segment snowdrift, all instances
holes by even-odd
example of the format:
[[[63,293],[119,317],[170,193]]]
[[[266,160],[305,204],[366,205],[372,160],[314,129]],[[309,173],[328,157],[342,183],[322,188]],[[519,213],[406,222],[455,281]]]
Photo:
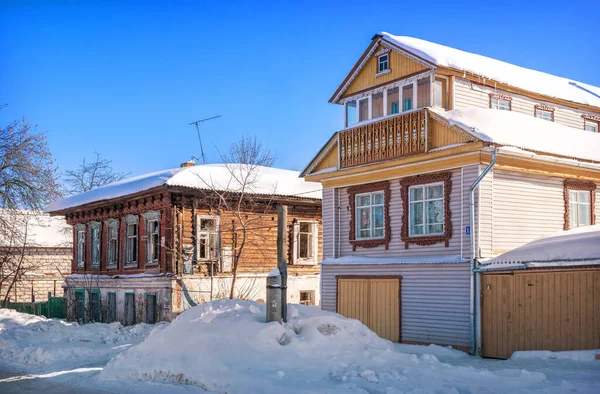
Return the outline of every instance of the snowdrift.
[[[475,368],[471,365],[458,366],[442,363],[434,354],[408,354],[397,351],[406,345],[396,345],[377,336],[359,321],[322,311],[318,307],[290,306],[290,318],[287,324],[265,323],[265,305],[242,300],[218,300],[188,310],[163,329],[152,331],[144,342],[121,353],[108,363],[99,376],[100,381],[136,380],[177,383],[197,386],[212,392],[243,393],[304,393],[308,392],[347,393],[386,393],[529,392],[541,389],[548,393],[564,391],[563,382],[549,382],[544,373],[517,369],[502,369],[494,371]]]
[[[133,344],[139,343],[147,336],[149,331],[165,324],[154,325],[140,324],[129,327],[124,327],[118,323],[104,324],[98,323],[82,325],[71,323],[56,319],[47,319],[43,317],[30,315],[7,309],[0,309],[0,360],[31,366],[37,366],[51,363],[56,366],[64,364],[75,365],[79,362],[87,364],[98,363],[105,363],[117,354]]]

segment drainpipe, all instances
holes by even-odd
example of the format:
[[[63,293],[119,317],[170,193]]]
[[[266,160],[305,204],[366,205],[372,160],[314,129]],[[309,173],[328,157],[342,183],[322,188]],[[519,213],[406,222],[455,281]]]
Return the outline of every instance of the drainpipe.
[[[470,237],[470,307],[469,311],[470,317],[471,338],[470,353],[472,355],[479,353],[478,346],[479,342],[479,338],[477,335],[475,313],[475,306],[477,301],[476,286],[476,275],[478,275],[475,271],[475,257],[476,253],[475,238],[475,213],[474,196],[475,190],[480,183],[496,163],[496,159],[497,149],[493,147],[491,160],[489,164],[477,178],[470,187],[469,200],[469,215]]]

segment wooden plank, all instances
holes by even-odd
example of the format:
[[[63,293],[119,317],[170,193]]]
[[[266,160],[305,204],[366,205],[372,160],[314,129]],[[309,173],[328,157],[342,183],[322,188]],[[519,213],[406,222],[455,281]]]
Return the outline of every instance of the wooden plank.
[[[542,287],[543,309],[543,318],[542,327],[543,335],[542,344],[542,348],[545,349],[549,348],[550,344],[550,338],[549,334],[550,328],[550,310],[551,302],[549,294],[550,280],[550,274],[543,275]]]
[[[544,302],[545,300],[543,294],[543,277],[547,274],[536,274],[535,277],[535,284],[534,288],[536,301],[535,312],[536,310],[536,318],[534,324],[534,330],[536,334],[536,339],[535,344],[536,348],[541,349],[543,348],[543,342],[544,334],[543,330],[544,310]]]
[[[593,348],[600,348],[600,271],[595,271],[593,278],[594,282],[593,289],[594,317],[593,318],[594,322],[594,326],[593,341],[594,341]]]
[[[574,324],[575,316],[574,318],[575,301],[574,296],[575,292],[574,288],[575,284],[574,278],[576,273],[574,272],[567,272],[567,284],[568,288],[567,297],[568,312],[567,317],[567,325],[566,329],[567,333],[567,348],[564,350],[569,350],[574,349]]]

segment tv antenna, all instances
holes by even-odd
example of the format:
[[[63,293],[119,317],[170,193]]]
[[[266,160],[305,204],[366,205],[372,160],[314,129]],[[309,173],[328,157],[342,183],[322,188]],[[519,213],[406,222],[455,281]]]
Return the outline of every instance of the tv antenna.
[[[206,164],[205,155],[203,149],[200,132],[198,124],[204,122],[215,119],[221,117],[221,115],[217,115],[215,116],[206,118],[193,122],[189,123],[189,125],[194,125],[196,126],[201,152],[201,154],[202,164]]]

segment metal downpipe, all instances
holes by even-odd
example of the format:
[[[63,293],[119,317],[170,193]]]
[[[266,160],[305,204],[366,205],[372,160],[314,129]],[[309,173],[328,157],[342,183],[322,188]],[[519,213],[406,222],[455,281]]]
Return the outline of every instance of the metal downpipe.
[[[471,334],[470,354],[475,355],[479,353],[478,340],[476,332],[476,325],[475,306],[477,301],[476,286],[476,275],[478,275],[475,271],[475,256],[476,252],[475,237],[475,213],[474,196],[475,190],[480,183],[494,166],[496,162],[497,149],[495,147],[492,151],[492,157],[489,164],[477,178],[470,187],[469,194],[469,210],[470,242],[470,307],[469,311]]]

